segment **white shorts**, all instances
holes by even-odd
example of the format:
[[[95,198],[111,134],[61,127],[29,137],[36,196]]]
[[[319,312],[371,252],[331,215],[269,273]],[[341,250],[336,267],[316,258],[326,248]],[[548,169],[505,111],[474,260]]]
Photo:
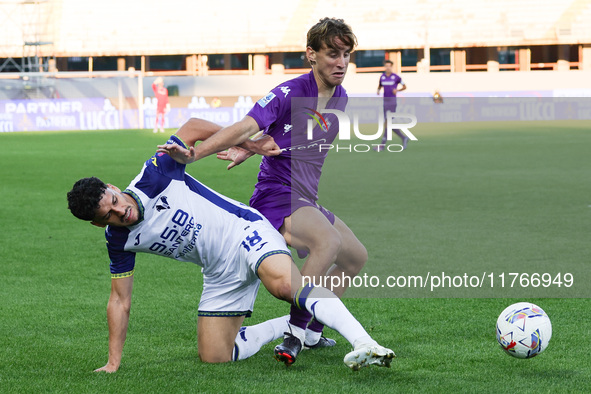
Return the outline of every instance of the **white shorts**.
[[[275,254],[291,254],[282,235],[276,231],[266,219],[262,221],[253,223],[245,229],[237,250],[226,262],[222,273],[213,276],[204,274],[204,283],[197,316],[251,316],[260,283],[257,271],[259,266],[265,258]]]

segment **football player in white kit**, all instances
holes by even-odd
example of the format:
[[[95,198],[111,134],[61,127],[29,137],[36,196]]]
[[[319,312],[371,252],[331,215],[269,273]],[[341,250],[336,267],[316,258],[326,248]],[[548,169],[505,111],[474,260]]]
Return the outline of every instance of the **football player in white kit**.
[[[253,326],[242,327],[243,319],[251,314],[260,282],[276,297],[309,311],[321,322],[339,332],[353,345],[354,350],[345,357],[345,364],[355,370],[371,364],[388,367],[395,354],[375,342],[335,295],[325,288],[302,284],[302,278],[290,255],[283,238],[258,211],[222,195],[202,184],[185,172],[185,164],[180,164],[164,153],[157,153],[145,162],[139,174],[124,191],[93,177],[79,180],[68,194],[69,208],[74,216],[105,228],[111,273],[111,293],[107,309],[109,333],[109,362],[97,371],[115,372],[119,368],[128,326],[136,252],[150,253],[199,265],[205,278],[198,311],[198,353],[202,361],[213,363],[244,359],[254,354],[265,344],[280,337],[290,329],[287,316],[275,319]],[[184,126],[168,141],[186,149],[214,134],[221,126],[202,120],[192,118],[190,126]],[[275,152],[278,148],[270,137],[247,142],[242,146],[261,155]]]

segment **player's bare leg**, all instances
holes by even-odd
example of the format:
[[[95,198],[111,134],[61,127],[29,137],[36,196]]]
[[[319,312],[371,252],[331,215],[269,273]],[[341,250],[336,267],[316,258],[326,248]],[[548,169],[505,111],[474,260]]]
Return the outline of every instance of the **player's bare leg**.
[[[328,279],[330,283],[336,285],[329,288],[334,292],[337,296],[342,297],[346,290],[349,286],[352,279],[357,276],[364,266],[368,259],[368,253],[364,245],[358,239],[353,232],[342,220],[335,216],[335,220],[334,227],[338,232],[342,240],[342,247],[338,254],[334,265],[330,267],[326,274],[329,278],[334,278],[334,280]]]
[[[348,340],[355,349],[345,357],[344,361],[347,366],[355,370],[368,365],[375,365],[389,367],[394,354],[392,350],[380,346],[376,341],[372,339],[361,325],[350,313],[340,299],[326,288],[309,285],[296,288],[302,281],[301,275],[290,257],[284,254],[278,254],[266,258],[259,266],[258,274],[263,284],[275,297],[285,300],[293,299],[293,304],[297,307],[314,313],[314,317],[328,326],[336,330]],[[289,326],[290,331],[286,333],[286,339],[298,345],[295,354],[291,353],[291,349],[286,348],[276,349],[275,354],[277,359],[289,365],[293,363],[304,341],[304,330],[291,324]]]
[[[161,113],[157,114],[157,122],[159,117],[160,117],[160,128],[159,128],[161,133],[164,133],[165,115],[165,113]]]
[[[316,208],[307,206],[299,209],[290,216],[285,219],[280,231],[289,245],[296,249],[307,251],[309,254],[301,270],[303,276],[312,278],[313,283],[320,284],[324,282],[324,277],[328,271],[335,263],[343,246],[343,238],[338,229],[330,223],[326,217]]]
[[[386,129],[387,125],[387,122],[384,122],[384,132],[382,136],[381,142],[382,143],[373,149],[377,151],[378,152],[383,151],[388,141],[387,138],[387,133]],[[404,135],[400,129],[394,129],[393,132],[401,138],[402,142],[402,150],[405,150],[407,146],[409,139],[406,135]]]
[[[285,219],[284,224],[280,230],[289,245],[297,249],[309,251],[309,256],[301,270],[302,276],[313,278],[311,283],[327,287],[338,296],[342,296],[353,278],[360,272],[368,258],[366,249],[344,222],[335,216],[335,221],[334,225],[317,209],[313,207],[302,207]],[[322,337],[323,325],[313,319],[306,329],[306,347],[314,347],[318,344],[322,346],[334,346],[334,341]],[[311,318],[306,312],[292,307],[290,321],[294,324],[303,324]]]
[[[263,284],[272,295],[279,299],[292,303],[295,292],[301,285],[301,276],[299,271],[290,256],[280,254],[267,257],[259,266],[257,273]],[[306,322],[301,327],[296,323],[291,323],[291,317],[288,326],[288,330],[286,330],[283,343],[275,348],[275,356],[278,361],[284,362],[288,366],[295,362],[297,356],[302,349],[304,343]]]
[[[214,363],[243,360],[257,353],[262,346],[281,337],[287,329],[289,316],[287,315],[277,318],[268,320],[255,325],[243,326],[244,316],[232,317],[222,317],[202,316],[198,317],[198,343],[199,357],[203,362]]]
[[[234,348],[235,339],[244,320],[244,316],[228,317],[223,317],[199,316],[197,328],[198,344],[198,351],[200,359],[204,362],[211,363],[219,363],[231,361]]]
[[[159,115],[157,112],[156,115],[154,122],[154,126],[153,133],[157,133],[158,131],[158,119]]]

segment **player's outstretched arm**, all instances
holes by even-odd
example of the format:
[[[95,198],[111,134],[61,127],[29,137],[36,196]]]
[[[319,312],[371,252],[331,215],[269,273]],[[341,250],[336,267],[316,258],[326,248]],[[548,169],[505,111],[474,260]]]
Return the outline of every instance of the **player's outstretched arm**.
[[[95,372],[103,372],[112,373],[118,371],[121,361],[122,353],[128,327],[133,280],[133,276],[128,277],[113,279],[111,283],[111,292],[107,308],[107,317],[109,333],[109,352],[108,363],[104,366],[95,370]]]
[[[196,160],[195,155],[195,150],[194,146],[196,142],[205,140],[223,128],[222,126],[206,120],[197,118],[192,118],[182,125],[176,133],[176,136],[184,142],[189,148],[187,149],[176,144],[165,144],[157,146],[157,152],[167,153],[176,161],[183,164],[189,164]]]
[[[222,126],[206,120],[197,118],[191,118],[180,127],[176,134],[177,137],[184,141],[187,146],[190,147],[194,146],[196,142],[205,140],[223,128]]]
[[[251,117],[247,115],[240,121],[219,131],[199,145],[195,149],[195,158],[196,160],[227,149],[234,146],[238,146],[248,141],[249,137],[260,131],[260,129],[256,121]],[[246,148],[253,151],[254,153],[263,154],[263,151],[259,150],[255,144]],[[275,148],[272,152],[275,154],[281,153],[279,148],[275,143]]]
[[[176,161],[183,164],[188,164],[193,162],[212,153],[220,152],[235,145],[225,146],[228,140],[241,141],[237,144],[245,150],[235,149],[229,154],[221,153],[222,159],[234,161],[229,168],[239,164],[254,154],[269,155],[276,155],[282,152],[279,147],[274,141],[272,137],[266,136],[256,139],[251,140],[247,138],[258,131],[258,125],[251,117],[247,116],[243,120],[225,129],[214,123],[201,119],[193,118],[188,121],[180,128],[176,134],[189,148],[187,149],[175,144],[170,144],[158,145],[158,152],[167,153]],[[239,130],[245,138],[232,139],[232,131],[228,132],[229,128],[235,132]],[[197,141],[207,141],[205,149],[200,145],[196,148],[194,146]],[[211,145],[216,146],[224,146],[218,151],[211,151]],[[206,154],[199,155],[199,151],[205,150]],[[217,142],[212,143],[208,141],[214,138]],[[225,134],[220,137],[217,135],[221,133]],[[235,160],[238,155],[240,160]],[[240,152],[239,156],[236,152]]]
[[[251,117],[247,116],[242,120],[225,128],[210,122],[200,119],[192,119],[182,126],[176,134],[190,148],[186,149],[175,144],[158,145],[158,152],[168,153],[176,162],[188,164],[207,156],[227,149],[234,146],[242,144],[252,135],[259,131],[258,124]],[[193,146],[198,141],[204,141],[196,147]]]
[[[273,156],[281,152],[278,146],[270,135],[261,135],[262,131],[254,135],[253,138],[246,141],[240,146],[231,147],[227,150],[217,153],[217,159],[226,160],[231,162],[227,168],[228,170],[242,163],[250,157],[257,153],[261,155],[269,156]]]

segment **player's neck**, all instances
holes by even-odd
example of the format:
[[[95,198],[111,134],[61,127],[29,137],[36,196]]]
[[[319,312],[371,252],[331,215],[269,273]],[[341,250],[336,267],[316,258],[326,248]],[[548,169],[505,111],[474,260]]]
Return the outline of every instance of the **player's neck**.
[[[389,77],[390,76],[394,73],[390,72],[385,72],[385,75]]]
[[[126,201],[133,206],[139,211],[139,205],[135,198],[129,194],[124,192],[122,194]]]
[[[336,88],[336,86],[329,87],[329,86],[318,84],[318,97],[321,98],[330,98],[334,95]]]
[[[328,84],[323,80],[320,77],[317,73],[313,73],[315,79],[318,91],[318,97],[321,98],[330,98],[333,96],[336,89],[336,86],[332,86]]]

